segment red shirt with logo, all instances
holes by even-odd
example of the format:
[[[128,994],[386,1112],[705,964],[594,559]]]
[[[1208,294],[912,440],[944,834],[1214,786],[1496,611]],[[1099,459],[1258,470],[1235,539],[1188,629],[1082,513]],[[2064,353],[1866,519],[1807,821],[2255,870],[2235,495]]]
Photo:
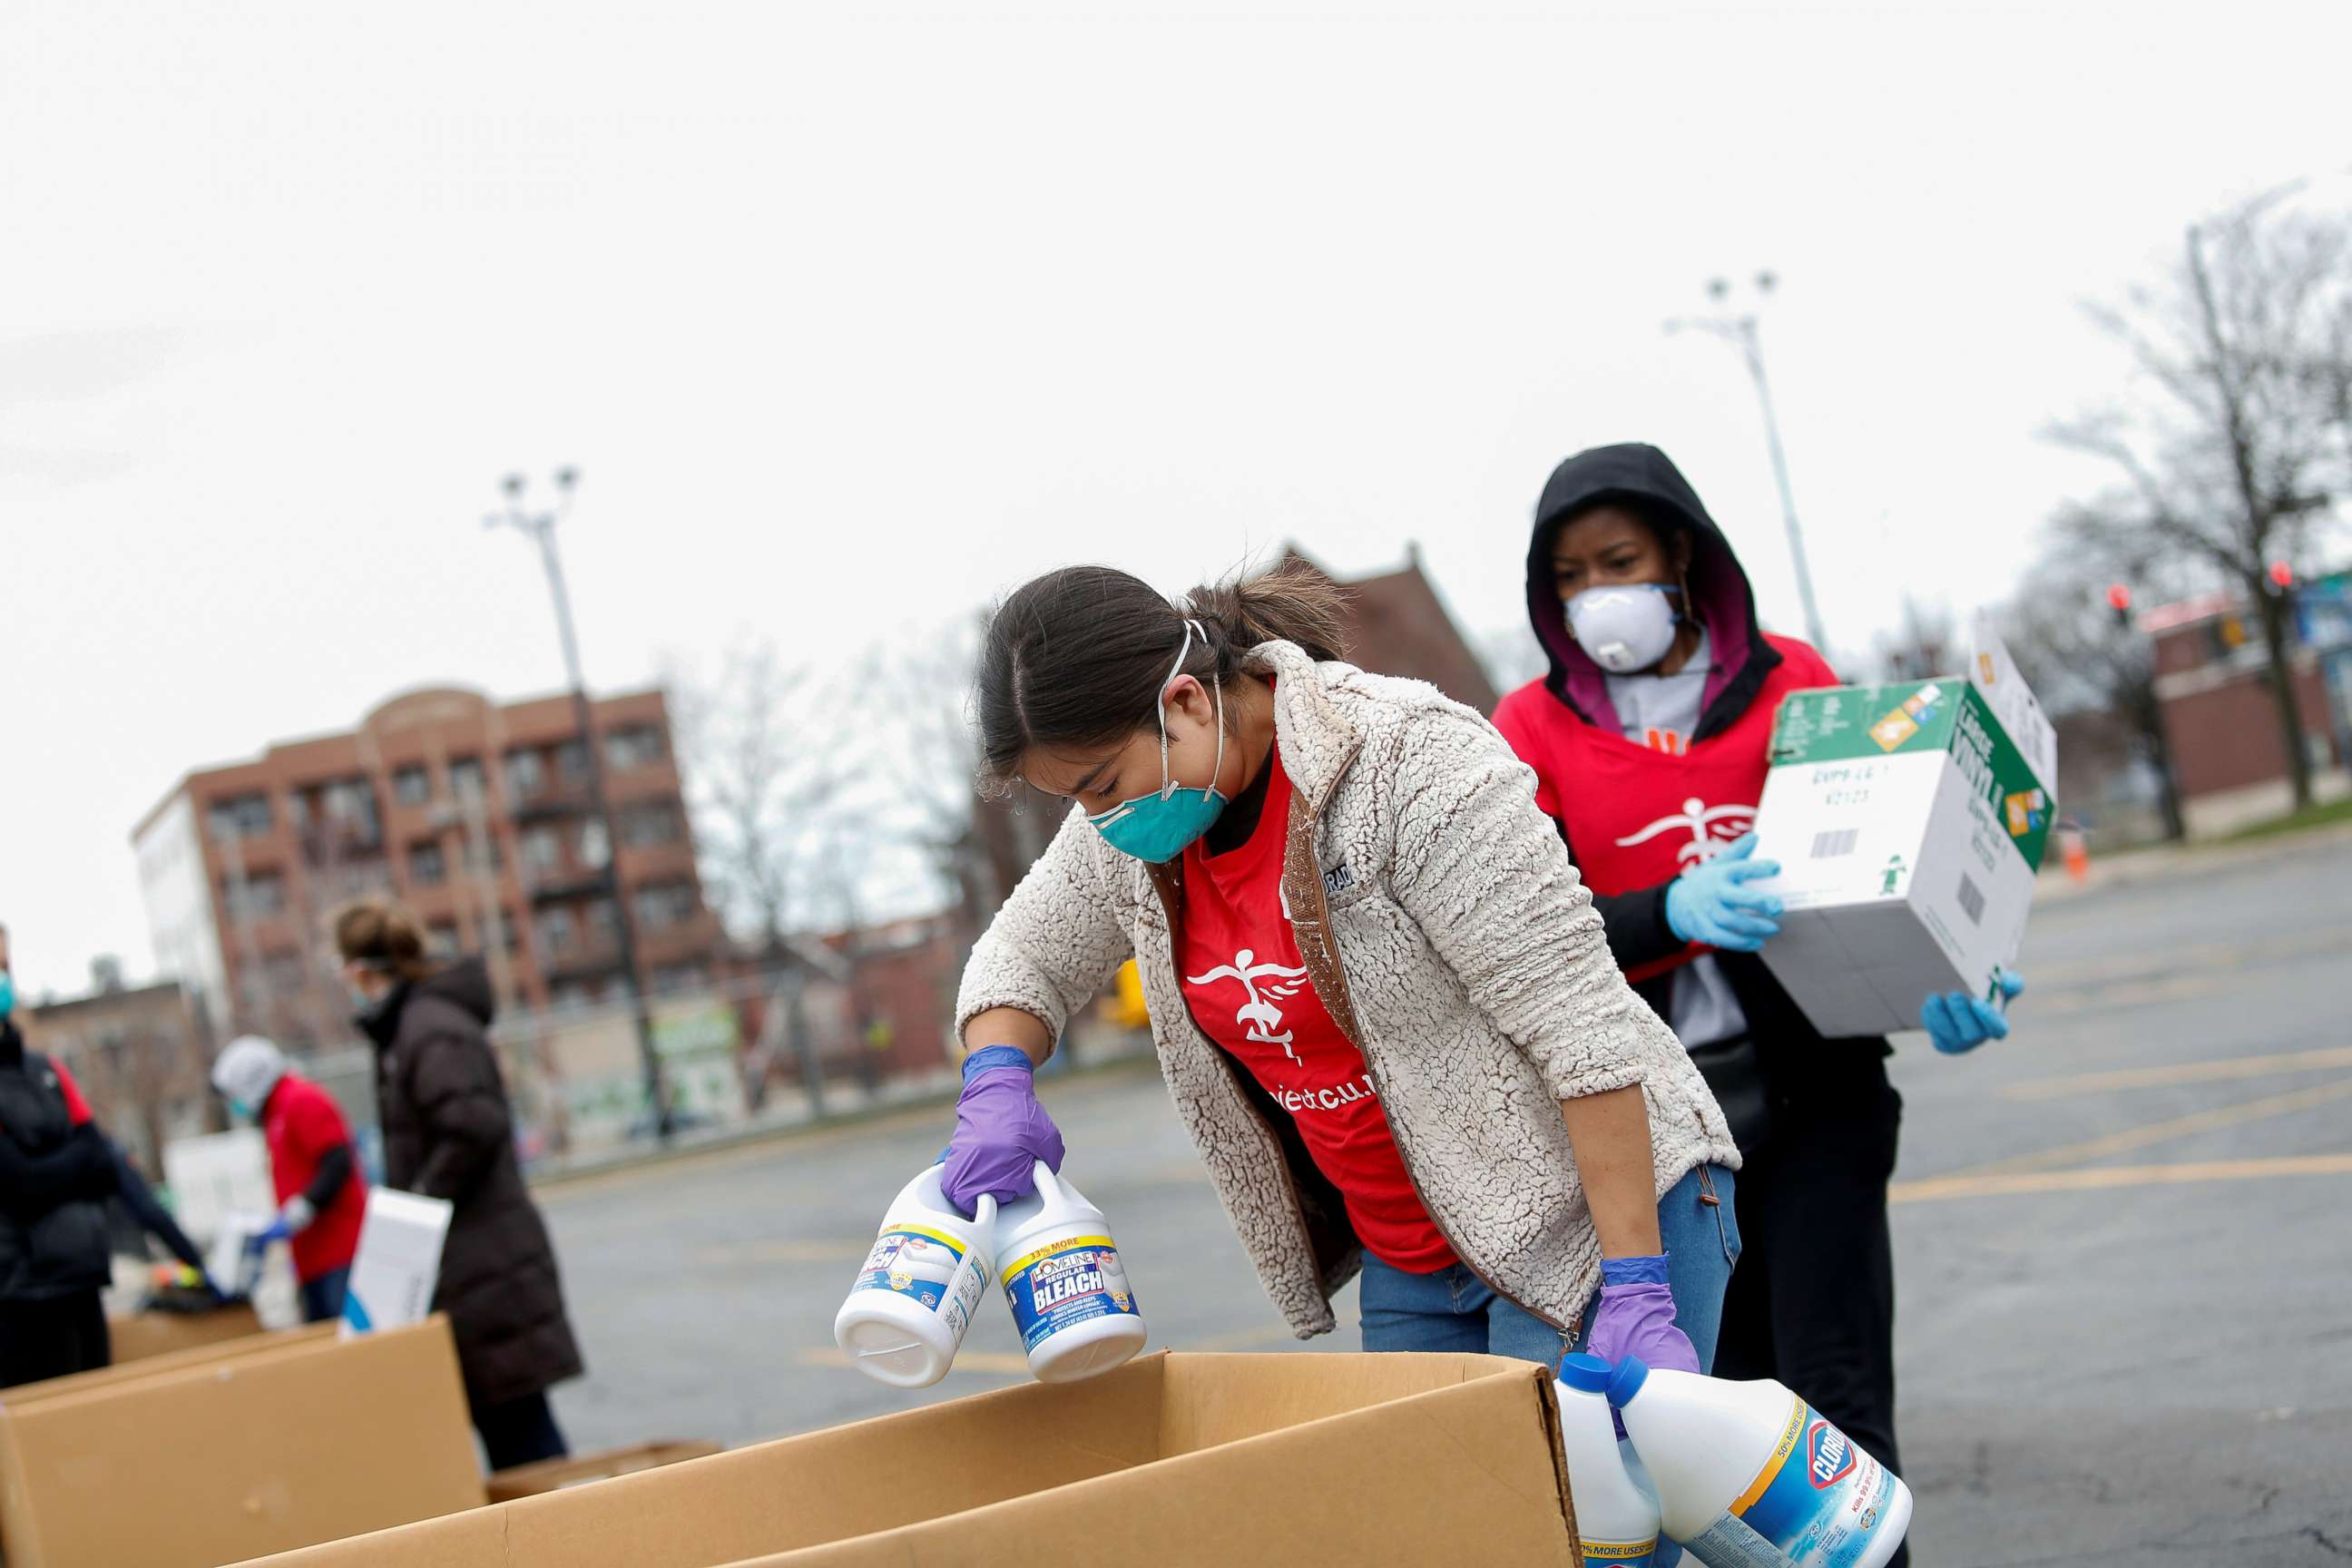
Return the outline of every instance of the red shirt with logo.
[[[334,1100],[320,1086],[287,1072],[271,1091],[261,1119],[270,1158],[275,1194],[279,1204],[307,1189],[326,1152],[352,1142],[348,1125]],[[359,1170],[355,1147],[352,1174],[306,1230],[289,1239],[296,1276],[306,1281],[352,1265],[365,1209],[366,1181]]]
[[[1413,1274],[1434,1272],[1457,1261],[1413,1188],[1361,1055],[1334,1024],[1308,981],[1285,909],[1281,886],[1292,787],[1276,750],[1269,752],[1265,796],[1256,826],[1244,845],[1213,856],[1199,840],[1183,851],[1183,932],[1179,959],[1187,1003],[1196,1023],[1295,1118],[1309,1154],[1342,1195],[1352,1228],[1369,1253]]]
[[[1770,732],[1781,701],[1791,691],[1839,684],[1827,664],[1801,641],[1767,636],[1782,658],[1740,715],[1723,730],[1696,743],[1668,731],[1637,737],[1614,734],[1584,721],[1538,680],[1507,695],[1493,720],[1516,753],[1537,772],[1537,805],[1562,824],[1581,878],[1596,895],[1613,895],[1657,886],[1695,868],[1751,829],[1769,763]],[[1642,981],[1712,950],[1692,943],[1678,954],[1629,970],[1629,978]]]

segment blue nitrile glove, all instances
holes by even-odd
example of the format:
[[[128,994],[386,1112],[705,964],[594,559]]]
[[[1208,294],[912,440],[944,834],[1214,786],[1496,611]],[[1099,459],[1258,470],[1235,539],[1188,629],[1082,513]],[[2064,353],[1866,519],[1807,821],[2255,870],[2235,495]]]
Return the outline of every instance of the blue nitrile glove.
[[[1780,862],[1751,858],[1759,838],[1750,832],[1714,857],[1685,873],[1668,887],[1664,910],[1667,926],[1678,939],[1730,952],[1753,952],[1780,930],[1776,919],[1783,910],[1782,900],[1774,895],[1747,889],[1744,884],[1779,875]]]
[[[1034,1163],[1040,1160],[1057,1173],[1065,1155],[1063,1138],[1035,1097],[1033,1063],[1026,1053],[1012,1046],[989,1046],[970,1053],[963,1065],[965,1085],[957,1105],[957,1129],[943,1157],[942,1189],[949,1201],[968,1215],[975,1212],[978,1196],[988,1193],[1002,1205],[1035,1191]]]
[[[288,1240],[291,1234],[283,1216],[273,1219],[267,1227],[248,1237],[246,1243],[247,1250],[257,1253],[266,1250],[272,1243]]]
[[[1921,1024],[1937,1050],[1946,1054],[1963,1054],[1991,1039],[2004,1038],[2010,1031],[2003,1009],[2008,1002],[2021,994],[2024,984],[2021,975],[2004,970],[1996,973],[1999,1005],[1958,992],[1928,995],[1922,1006]]]

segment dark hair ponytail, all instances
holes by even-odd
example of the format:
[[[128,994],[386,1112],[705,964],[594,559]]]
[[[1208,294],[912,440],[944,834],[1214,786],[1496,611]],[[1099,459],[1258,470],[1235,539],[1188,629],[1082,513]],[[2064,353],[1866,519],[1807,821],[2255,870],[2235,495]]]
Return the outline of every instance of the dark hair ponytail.
[[[1002,602],[983,633],[974,699],[984,788],[1002,794],[1015,782],[1024,758],[1035,747],[1079,751],[1113,743],[1151,722],[1164,682],[1181,672],[1207,683],[1232,682],[1250,650],[1267,641],[1294,642],[1318,661],[1340,658],[1343,593],[1313,567],[1292,561],[1266,574],[1196,587],[1178,605],[1128,573],[1103,566],[1067,567],[1034,579]],[[1200,624],[1179,671],[1175,667],[1190,619]]]

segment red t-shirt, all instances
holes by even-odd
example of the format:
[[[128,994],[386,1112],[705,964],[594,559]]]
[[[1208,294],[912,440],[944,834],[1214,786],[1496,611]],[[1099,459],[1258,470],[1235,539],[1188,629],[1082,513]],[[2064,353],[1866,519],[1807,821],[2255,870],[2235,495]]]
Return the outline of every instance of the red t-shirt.
[[[320,1161],[330,1150],[352,1142],[348,1125],[334,1100],[320,1087],[289,1072],[281,1077],[268,1097],[262,1119],[278,1204],[305,1190],[315,1176]],[[366,1180],[357,1166],[357,1152],[354,1147],[352,1173],[310,1227],[291,1238],[289,1245],[297,1277],[307,1281],[352,1264],[365,1209]]]
[[[1187,1005],[1199,1027],[1233,1056],[1296,1119],[1310,1157],[1341,1193],[1354,1233],[1373,1256],[1407,1272],[1432,1273],[1456,1261],[1412,1184],[1361,1055],[1334,1024],[1308,981],[1284,906],[1280,884],[1292,788],[1276,752],[1269,753],[1266,792],[1257,825],[1246,843],[1215,856],[1198,841],[1183,851],[1183,941],[1180,959]]]

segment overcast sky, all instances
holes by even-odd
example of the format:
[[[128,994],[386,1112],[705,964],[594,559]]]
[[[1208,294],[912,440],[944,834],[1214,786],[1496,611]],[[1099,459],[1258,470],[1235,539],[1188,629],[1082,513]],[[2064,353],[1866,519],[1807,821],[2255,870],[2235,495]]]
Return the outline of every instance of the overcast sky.
[[[2117,365],[2075,310],[2170,258],[2188,220],[2282,180],[2345,164],[2350,6],[1630,6],[1471,17],[1465,6],[1074,7],[1010,16],[985,5],[189,4],[16,0],[0,11],[0,657],[6,662],[0,899],[24,986],[77,988],[94,952],[151,963],[128,831],[188,768],[353,721],[395,689],[455,679],[511,697],[561,683],[539,567],[522,540],[480,528],[505,471],[583,468],[566,545],[592,682],[625,684],[747,634],[817,662],[945,621],[1041,568],[1104,558],[1174,589],[1291,539],[1348,572],[1392,566],[1412,541],[1473,633],[1517,630],[1528,511],[1550,464],[1581,445],[1648,438],[1677,458],[1746,554],[1769,625],[1802,630],[1753,395],[1730,348],[1660,324],[1704,306],[1706,278],[1780,272],[1763,330],[1832,642],[1863,649],[1908,591],[1965,609],[2007,592],[2053,502],[2097,479],[2034,439],[2040,422],[2107,391]]]

